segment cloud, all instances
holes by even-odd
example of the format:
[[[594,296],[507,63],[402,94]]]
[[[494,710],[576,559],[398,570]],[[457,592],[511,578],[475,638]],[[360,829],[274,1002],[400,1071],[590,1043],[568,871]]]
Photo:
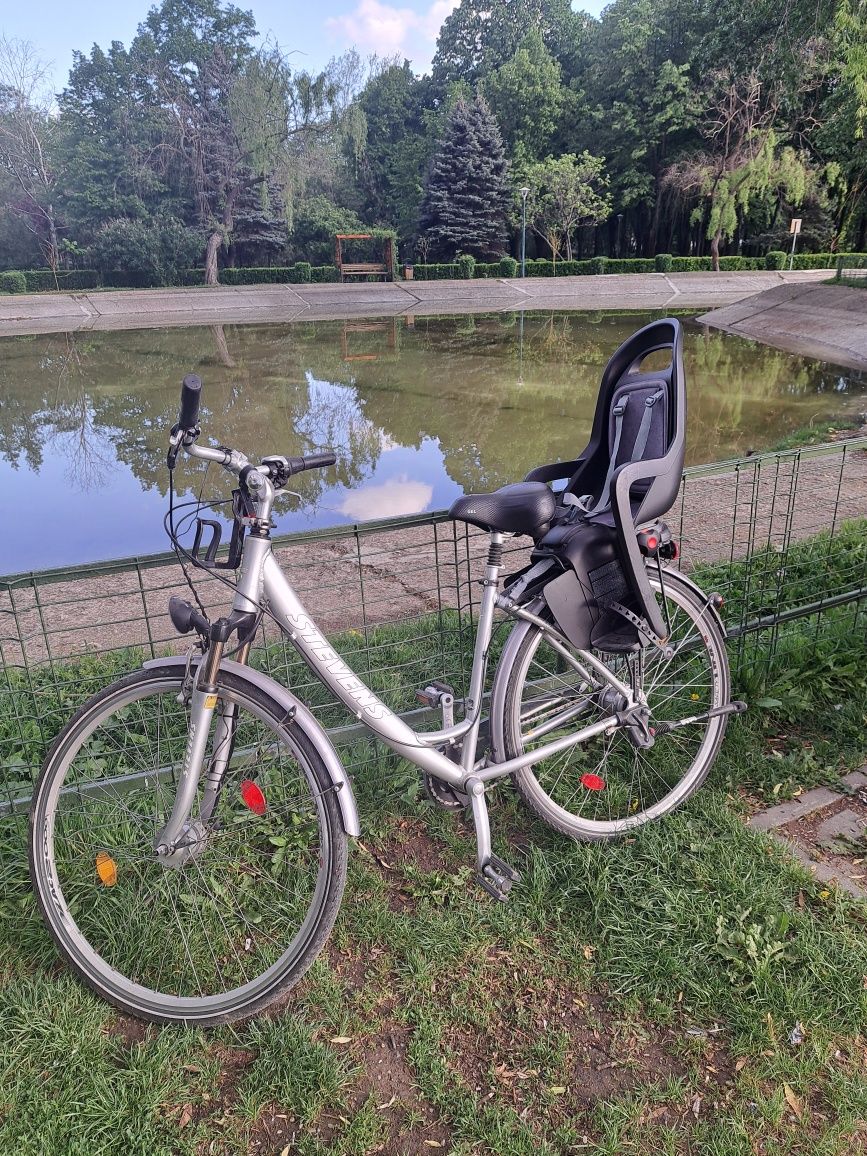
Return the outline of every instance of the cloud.
[[[346,495],[338,510],[346,516],[360,521],[396,516],[405,516],[422,512],[429,507],[434,492],[430,485],[409,480],[405,475],[382,483],[365,486]]]
[[[438,33],[444,20],[458,4],[459,0],[435,0],[420,13],[409,7],[400,7],[376,0],[360,0],[349,13],[327,19],[326,24],[328,31],[363,51],[385,56],[399,54],[409,58],[419,71],[429,67]]]

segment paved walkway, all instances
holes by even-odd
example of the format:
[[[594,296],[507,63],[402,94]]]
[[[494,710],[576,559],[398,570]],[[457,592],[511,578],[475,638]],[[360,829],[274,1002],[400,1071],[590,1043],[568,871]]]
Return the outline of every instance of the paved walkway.
[[[733,303],[772,287],[790,287],[829,279],[829,270],[790,272],[639,274],[545,278],[312,285],[264,285],[260,286],[106,291],[75,294],[60,293],[0,296],[0,336],[83,330],[141,329],[177,326],[342,319],[355,316],[423,315],[528,310],[704,310]]]
[[[867,369],[867,289],[824,284],[788,284],[774,287],[722,308],[718,308],[697,319],[702,323],[782,349],[857,369]]]
[[[779,842],[821,882],[833,883],[858,898],[867,899],[867,872],[864,855],[867,843],[867,767],[842,777],[837,791],[822,787],[811,790],[795,799],[754,815],[748,823],[753,829],[767,832]]]

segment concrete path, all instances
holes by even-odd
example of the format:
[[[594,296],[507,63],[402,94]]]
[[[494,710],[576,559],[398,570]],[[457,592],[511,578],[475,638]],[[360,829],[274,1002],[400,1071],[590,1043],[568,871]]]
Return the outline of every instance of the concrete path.
[[[70,331],[157,328],[181,326],[341,319],[358,316],[423,315],[528,310],[697,310],[730,304],[772,287],[793,287],[829,279],[831,271],[643,274],[459,281],[374,283],[338,285],[265,285],[261,286],[107,291],[75,294],[60,293],[0,296],[0,336]]]
[[[717,308],[697,319],[702,323],[782,349],[857,369],[867,369],[867,289],[821,284],[787,284],[774,287],[722,308]]]
[[[860,847],[867,834],[867,766],[843,777],[837,792],[821,786],[795,799],[754,815],[748,823],[755,830],[766,832],[774,838],[821,882],[833,883],[860,899],[867,899],[867,870]]]

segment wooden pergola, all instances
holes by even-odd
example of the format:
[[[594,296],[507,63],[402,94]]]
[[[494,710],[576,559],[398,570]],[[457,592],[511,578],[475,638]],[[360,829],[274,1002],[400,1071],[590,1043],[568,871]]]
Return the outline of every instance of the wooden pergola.
[[[380,277],[386,280],[391,280],[393,276],[393,241],[391,237],[383,237],[383,262],[346,262],[343,258],[343,242],[350,241],[373,240],[374,234],[335,234],[335,263],[340,275],[341,282],[345,281],[347,277],[359,276],[364,277]]]

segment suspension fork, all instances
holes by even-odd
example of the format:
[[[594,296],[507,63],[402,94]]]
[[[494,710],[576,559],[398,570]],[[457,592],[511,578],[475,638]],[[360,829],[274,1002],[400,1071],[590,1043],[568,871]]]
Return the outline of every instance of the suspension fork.
[[[233,753],[237,719],[237,705],[219,697],[218,677],[226,643],[236,629],[243,640],[238,653],[239,661],[247,663],[256,621],[255,612],[234,608],[228,617],[219,619],[211,625],[208,648],[199,666],[192,693],[189,729],[180,778],[170,819],[155,838],[155,848],[158,854],[167,855],[172,852],[190,825],[192,811],[199,785],[212,726],[214,730],[212,753],[205,775],[199,815],[199,821],[206,824],[213,816]]]

